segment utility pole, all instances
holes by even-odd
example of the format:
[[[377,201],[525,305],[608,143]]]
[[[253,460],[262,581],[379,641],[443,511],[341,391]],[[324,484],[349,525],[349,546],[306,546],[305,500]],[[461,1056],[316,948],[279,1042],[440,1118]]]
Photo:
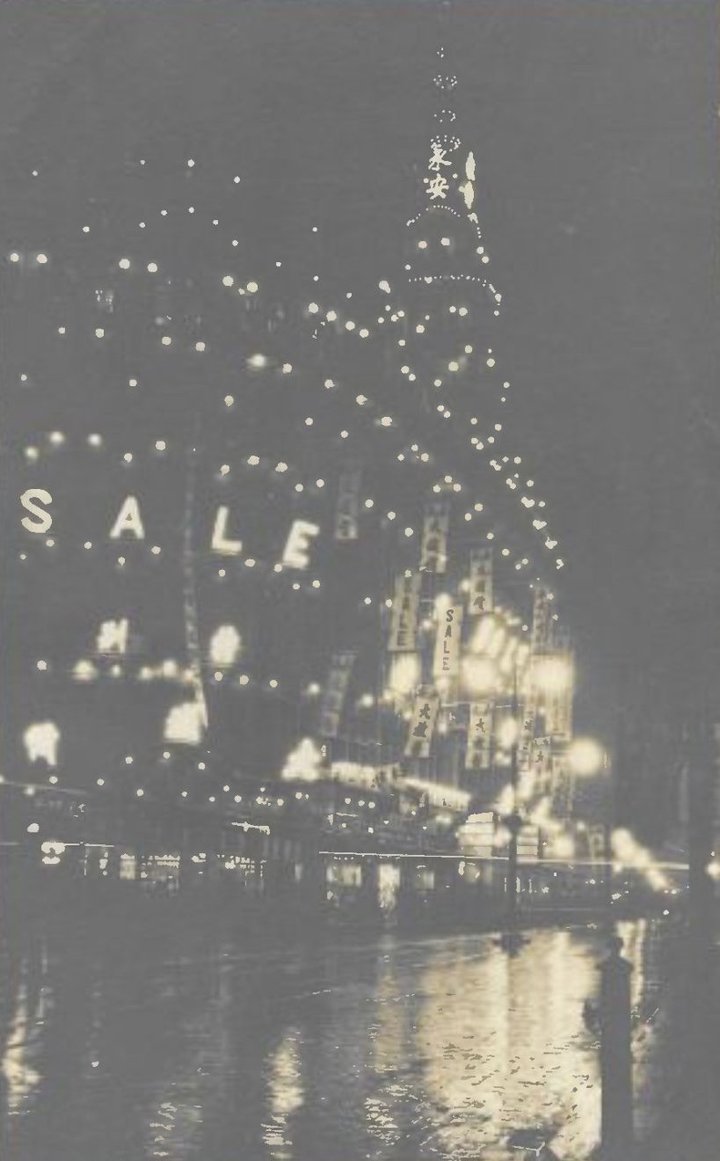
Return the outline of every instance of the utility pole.
[[[523,822],[518,811],[518,760],[520,736],[520,724],[518,718],[518,676],[517,661],[515,661],[513,672],[513,691],[511,707],[513,724],[513,731],[510,760],[511,811],[503,820],[509,832],[507,871],[506,878],[506,907],[505,928],[499,944],[511,955],[515,954],[526,941],[517,928],[517,879],[518,857],[518,835]]]

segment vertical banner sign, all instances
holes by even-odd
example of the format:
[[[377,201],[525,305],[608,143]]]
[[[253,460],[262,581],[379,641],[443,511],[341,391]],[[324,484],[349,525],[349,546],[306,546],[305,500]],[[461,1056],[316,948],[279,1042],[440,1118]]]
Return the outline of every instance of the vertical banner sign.
[[[333,738],[337,736],[339,730],[343,707],[349,683],[355,656],[354,652],[340,652],[333,656],[332,662],[321,707],[320,718],[320,733],[327,738]]]
[[[434,655],[433,674],[436,679],[449,679],[458,675],[461,638],[462,615],[463,609],[459,603],[452,603],[438,607],[438,622]]]
[[[446,502],[430,504],[426,507],[423,525],[420,556],[420,571],[437,574],[445,574],[447,567],[448,541],[450,518],[450,509]]]
[[[468,601],[468,611],[470,615],[479,615],[491,612],[493,608],[493,560],[492,549],[483,547],[471,550],[470,559],[470,585]]]
[[[551,795],[551,808],[554,815],[561,817],[569,817],[572,812],[574,793],[574,779],[568,763],[564,757],[556,752],[552,756]]]
[[[552,756],[551,739],[547,736],[533,738],[532,747],[532,760],[534,788],[538,794],[546,795],[551,792],[552,768]]]
[[[361,479],[362,475],[360,468],[353,466],[343,471],[340,475],[338,485],[338,493],[335,520],[334,538],[339,541],[357,540],[359,532],[360,496]]]
[[[418,573],[407,572],[396,577],[390,623],[388,650],[392,652],[415,651],[417,646],[417,628],[422,576]]]
[[[530,770],[532,766],[534,733],[536,716],[534,706],[526,704],[523,709],[520,721],[520,731],[518,743],[518,767],[520,771]]]
[[[490,768],[491,760],[492,714],[492,703],[488,701],[470,703],[466,757],[466,770],[485,770]]]
[[[553,737],[569,739],[572,732],[573,684],[570,680],[565,688],[546,693],[544,700],[545,729],[546,733]],[[561,664],[571,670],[572,664],[571,658],[565,654],[558,654],[558,659]]]
[[[535,653],[548,650],[552,644],[552,610],[547,591],[543,588],[536,588],[534,592],[533,607],[532,638],[532,648]]]
[[[521,799],[527,800],[533,796],[535,789],[535,771],[532,764],[533,748],[533,741],[535,726],[535,711],[531,705],[525,704],[519,708],[519,724],[517,757],[518,763],[519,785],[519,795]]]
[[[413,709],[405,752],[406,757],[417,757],[428,758],[430,753],[430,745],[438,715],[440,703],[439,695],[435,691],[431,691],[426,694],[419,693],[416,697]]]

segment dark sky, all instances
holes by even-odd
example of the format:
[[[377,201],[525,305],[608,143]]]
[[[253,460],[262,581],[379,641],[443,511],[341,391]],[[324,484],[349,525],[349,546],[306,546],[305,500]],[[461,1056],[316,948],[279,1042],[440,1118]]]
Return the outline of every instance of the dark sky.
[[[477,0],[456,5],[445,39],[461,83],[457,99],[461,134],[478,159],[479,214],[505,298],[501,345],[515,384],[512,424],[562,531],[568,566],[561,589],[579,640],[585,716],[592,725],[608,717],[620,668],[642,669],[650,652],[673,656],[662,629],[668,610],[714,600],[715,561],[704,548],[715,537],[709,467],[718,457],[715,348],[717,11],[711,0]],[[305,261],[312,223],[321,224],[320,262],[347,268],[347,287],[384,275],[384,264],[398,260],[403,222],[413,208],[413,165],[425,159],[438,7],[429,2],[178,0],[15,0],[0,7],[0,159],[7,223],[23,211],[28,171],[42,169],[34,211],[52,237],[53,208],[95,196],[124,158],[235,157],[244,182],[242,222],[258,249]]]

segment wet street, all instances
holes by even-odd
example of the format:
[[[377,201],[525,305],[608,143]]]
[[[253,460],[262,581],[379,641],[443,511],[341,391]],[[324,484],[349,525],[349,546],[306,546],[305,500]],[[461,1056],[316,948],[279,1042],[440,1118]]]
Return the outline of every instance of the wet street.
[[[558,1159],[585,1160],[598,1136],[599,1096],[597,1041],[583,1021],[582,1002],[597,992],[597,965],[603,949],[598,931],[539,930],[516,959],[508,959],[489,935],[328,942],[285,950],[244,948],[242,934],[197,940],[127,940],[120,935],[89,945],[81,939],[55,947],[37,935],[10,966],[4,1010],[5,1161],[134,1161],[166,1157],[176,1161],[401,1161],[519,1157],[504,1144],[514,1130],[543,1128]],[[670,977],[673,937],[642,921],[625,927],[626,955],[633,961],[633,999],[638,1017],[634,1050],[640,1131],[652,1125],[661,1105],[668,1067],[663,1045],[674,1016]]]

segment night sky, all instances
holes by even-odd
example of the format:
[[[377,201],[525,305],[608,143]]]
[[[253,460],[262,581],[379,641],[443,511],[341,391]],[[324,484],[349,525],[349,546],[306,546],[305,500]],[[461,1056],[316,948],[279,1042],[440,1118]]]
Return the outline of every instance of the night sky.
[[[713,469],[720,446],[720,408],[715,397],[716,107],[717,20],[711,0],[478,0],[456,6],[444,39],[460,83],[456,99],[461,135],[478,160],[478,214],[493,257],[493,277],[505,296],[499,347],[512,373],[514,394],[510,425],[548,500],[568,564],[560,591],[579,645],[581,722],[609,732],[620,674],[643,671],[652,653],[661,670],[676,656],[673,634],[664,631],[679,609],[706,608],[715,595],[717,522]],[[414,209],[415,166],[425,163],[437,37],[437,5],[425,2],[176,0],[14,1],[0,8],[0,154],[5,245],[14,244],[13,230],[38,230],[49,247],[63,207],[110,193],[113,171],[122,159],[146,156],[160,165],[193,155],[200,164],[231,156],[244,178],[241,229],[251,234],[260,264],[275,255],[289,265],[319,260],[344,289],[374,283],[400,261],[403,225]],[[42,172],[29,201],[27,175],[36,166]]]

